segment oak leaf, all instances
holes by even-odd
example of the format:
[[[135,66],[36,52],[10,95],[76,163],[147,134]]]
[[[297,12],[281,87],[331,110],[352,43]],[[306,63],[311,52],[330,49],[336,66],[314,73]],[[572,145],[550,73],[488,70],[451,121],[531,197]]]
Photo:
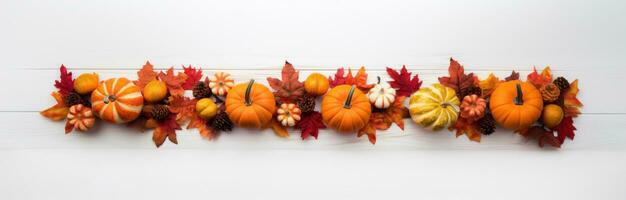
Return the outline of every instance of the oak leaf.
[[[198,81],[200,81],[203,75],[203,71],[199,68],[195,68],[190,65],[187,67],[181,66],[183,67],[184,73],[187,77],[185,81],[182,85],[183,89],[188,90],[192,90]]]
[[[301,120],[296,123],[295,128],[297,128],[301,130],[301,137],[303,140],[309,137],[309,136],[313,136],[316,140],[318,138],[319,130],[319,129],[327,127],[324,124],[322,119],[322,115],[318,112],[317,111],[313,111],[313,112],[303,115]]]
[[[574,126],[572,117],[564,117],[561,122],[561,123],[552,129],[557,132],[557,138],[562,145],[566,137],[571,139],[572,140],[573,140],[575,135],[574,131],[577,130]]]
[[[157,77],[158,73],[154,71],[153,65],[148,61],[143,66],[137,73],[138,79],[132,82],[136,85],[142,89],[147,85],[150,81],[157,80]]]
[[[60,80],[55,80],[55,84],[54,85],[63,96],[67,95],[74,90],[74,83],[73,85],[74,80],[72,77],[72,72],[68,72],[67,68],[63,65],[61,65],[60,70]]]
[[[533,67],[533,72],[528,75],[527,76],[527,81],[528,81],[533,84],[536,88],[540,88],[544,85],[552,82],[552,75],[550,67],[548,66],[542,70],[541,74],[538,73],[535,67]]]
[[[392,88],[396,89],[396,96],[410,96],[411,94],[419,89],[422,83],[419,79],[416,73],[412,78],[411,75],[412,73],[407,70],[404,65],[399,72],[391,68],[387,67],[386,71],[387,71],[388,75],[394,80],[388,82]]]
[[[579,91],[578,85],[578,81],[577,79],[572,82],[566,92],[563,93],[563,105],[565,116],[576,117],[581,113],[580,109],[583,105],[580,100],[577,99],[577,95]]]
[[[193,115],[193,116],[190,121],[186,128],[187,129],[191,129],[196,128],[199,130],[199,134],[204,138],[210,140],[214,139],[217,135],[217,131],[212,127],[208,125],[206,120],[203,119],[197,115]]]
[[[268,76],[267,80],[269,84],[274,90],[274,95],[280,98],[284,101],[289,102],[295,102],[299,98],[303,96],[305,92],[304,84],[298,80],[299,78],[299,71],[296,71],[292,64],[286,61],[281,73],[281,79],[273,78]]]
[[[173,96],[183,95],[184,94],[184,90],[182,86],[182,84],[186,82],[187,77],[188,76],[183,73],[179,72],[176,76],[173,69],[173,67],[171,67],[164,73],[161,71],[158,75],[159,79],[165,83],[168,89],[169,93]]]
[[[477,77],[473,73],[465,74],[464,67],[455,60],[451,58],[450,61],[450,65],[448,69],[449,77],[439,77],[438,79],[441,84],[448,87],[453,88],[456,92],[460,99],[463,97],[460,97],[461,91],[465,89],[470,87],[479,85],[479,81]]]
[[[171,113],[167,119],[162,121],[159,121],[157,126],[154,130],[153,135],[153,141],[157,147],[159,147],[164,143],[166,138],[170,140],[173,144],[178,144],[176,134],[176,130],[181,130],[181,128],[177,122],[176,119],[176,115],[175,113]]]
[[[484,98],[491,95],[491,94],[495,89],[501,82],[493,73],[490,73],[486,79],[482,80],[480,80],[479,85],[482,91],[482,97]]]
[[[50,95],[56,100],[56,104],[40,112],[41,115],[50,119],[56,121],[62,120],[66,118],[69,111],[69,109],[65,104],[62,96],[60,92],[54,92]]]
[[[175,113],[176,115],[176,120],[180,123],[184,122],[190,119],[195,115],[195,111],[196,99],[192,99],[188,97],[182,96],[170,96],[168,100],[169,104],[168,108],[169,108],[170,112]]]
[[[481,138],[481,134],[480,134],[478,126],[476,122],[472,122],[464,118],[459,117],[454,125],[455,126],[450,127],[449,130],[455,130],[456,136],[457,137],[464,134],[468,137],[471,141],[480,142]]]

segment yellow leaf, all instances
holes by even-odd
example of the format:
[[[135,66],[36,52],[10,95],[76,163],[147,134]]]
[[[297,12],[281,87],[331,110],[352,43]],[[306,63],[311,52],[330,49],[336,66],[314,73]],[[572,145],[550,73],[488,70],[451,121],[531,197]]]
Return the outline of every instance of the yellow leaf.
[[[482,93],[482,97],[485,97],[490,95],[495,89],[499,84],[501,81],[492,73],[490,73],[488,77],[485,79],[480,81],[479,84],[480,89],[481,87]]]
[[[564,98],[564,111],[566,116],[576,117],[581,113],[579,108],[583,106],[583,104],[577,99],[577,95],[579,91],[578,84],[578,80],[576,79],[571,83],[569,88],[563,96]]]
[[[552,79],[552,75],[551,71],[550,66],[547,66],[547,67],[543,69],[541,75],[546,78],[546,79],[551,81]]]

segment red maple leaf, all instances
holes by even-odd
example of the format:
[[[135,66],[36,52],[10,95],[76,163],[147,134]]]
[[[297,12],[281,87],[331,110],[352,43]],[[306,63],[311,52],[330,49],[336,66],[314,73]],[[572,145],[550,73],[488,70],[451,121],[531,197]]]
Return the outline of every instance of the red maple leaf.
[[[448,69],[450,77],[439,77],[438,79],[441,84],[448,87],[453,88],[457,92],[457,96],[460,96],[460,91],[466,88],[473,86],[478,86],[479,82],[479,78],[472,73],[465,74],[464,67],[455,60],[451,58],[450,61],[450,65]],[[461,99],[463,97],[458,97]]]
[[[61,65],[60,70],[60,80],[55,80],[55,84],[54,85],[63,96],[67,95],[74,90],[74,81],[72,77],[72,72],[68,72],[67,68],[63,65]]]
[[[344,71],[345,71],[343,67],[338,69],[334,76],[334,78],[330,76],[329,75],[329,80],[330,86],[331,88],[345,83],[346,79],[344,76]]]
[[[573,140],[575,135],[574,131],[577,130],[574,126],[572,117],[564,117],[560,124],[553,128],[554,129],[552,130],[557,132],[557,138],[560,143],[563,144],[566,137],[571,139],[572,140]]]
[[[286,61],[281,73],[281,79],[273,78],[268,76],[267,80],[269,84],[274,90],[274,94],[285,101],[290,102],[295,102],[299,98],[303,96],[305,92],[304,88],[304,84],[298,80],[299,78],[299,71],[296,71],[292,64]]]
[[[533,84],[536,88],[540,88],[544,85],[552,82],[552,75],[550,67],[547,67],[542,70],[541,74],[538,73],[535,67],[533,67],[533,72],[527,75],[527,81]]]
[[[188,66],[190,67],[184,67],[183,65],[184,72],[187,76],[187,78],[183,84],[182,85],[183,89],[188,90],[192,90],[193,88],[196,84],[202,78],[203,74],[202,70],[199,68],[195,68],[190,65]]]
[[[367,79],[368,75],[365,71],[365,67],[361,67],[358,71],[356,75],[352,75],[352,73],[351,69],[348,69],[348,73],[344,77],[344,68],[339,68],[334,76],[334,78],[330,77],[329,78],[330,86],[331,88],[336,86],[339,85],[345,84],[350,85],[356,85],[361,91],[366,92],[374,86],[374,84],[367,84]]]
[[[318,137],[319,129],[322,128],[327,128],[324,124],[322,119],[322,115],[318,112],[316,111],[311,112],[311,113],[303,115],[301,120],[296,123],[295,128],[297,128],[301,129],[301,137],[303,140],[309,137],[309,136],[313,136],[316,140]]]
[[[164,143],[166,138],[170,140],[173,144],[178,144],[176,136],[176,130],[181,130],[181,128],[177,122],[176,119],[176,115],[175,113],[171,113],[167,119],[162,121],[159,121],[153,133],[153,140],[156,146],[159,147]]]
[[[422,83],[419,79],[416,73],[412,78],[411,75],[412,73],[407,70],[405,66],[398,72],[391,68],[387,67],[387,72],[393,80],[388,82],[392,88],[396,89],[396,96],[410,96],[411,94],[419,89]]]
[[[516,132],[523,136],[528,140],[533,139],[537,140],[539,147],[543,148],[546,144],[547,144],[553,147],[560,148],[561,144],[558,139],[554,136],[553,131],[544,129],[542,126],[533,126],[529,128],[517,131]]]

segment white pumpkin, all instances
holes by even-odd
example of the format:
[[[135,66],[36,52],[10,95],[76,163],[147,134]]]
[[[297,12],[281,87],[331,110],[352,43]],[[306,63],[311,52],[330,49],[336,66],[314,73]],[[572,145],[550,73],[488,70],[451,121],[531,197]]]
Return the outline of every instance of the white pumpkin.
[[[373,104],[376,108],[383,109],[387,108],[394,102],[396,94],[396,90],[394,89],[387,83],[386,82],[380,83],[380,77],[378,82],[374,87],[370,89],[367,95],[371,104]]]

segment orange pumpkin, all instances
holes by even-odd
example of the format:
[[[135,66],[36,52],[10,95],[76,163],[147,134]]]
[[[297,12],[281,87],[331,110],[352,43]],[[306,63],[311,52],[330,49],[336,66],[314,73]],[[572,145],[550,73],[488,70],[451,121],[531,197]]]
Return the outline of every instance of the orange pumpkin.
[[[125,123],[135,119],[140,115],[144,101],[140,88],[127,79],[125,78],[113,78],[101,82],[96,89],[92,93],[91,97],[92,105],[92,109],[95,114],[102,119],[108,122],[115,123]]]
[[[323,75],[319,73],[311,73],[307,78],[304,83],[304,87],[306,92],[314,96],[320,96],[326,93],[329,87],[329,80]]]
[[[369,120],[371,113],[371,105],[367,96],[354,86],[346,85],[341,85],[335,87],[324,96],[321,107],[321,112],[323,120],[329,127],[336,129],[342,132],[354,132],[364,127]]]
[[[542,112],[543,106],[543,102],[541,93],[532,84],[516,80],[503,83],[498,86],[491,95],[489,105],[493,116],[497,123],[506,128],[518,130],[527,128],[537,121]]]
[[[226,111],[232,122],[237,125],[248,128],[263,128],[271,121],[276,108],[275,98],[272,92],[265,86],[254,82],[254,80],[251,80],[247,83],[241,83],[236,85],[228,92],[225,103]]]

